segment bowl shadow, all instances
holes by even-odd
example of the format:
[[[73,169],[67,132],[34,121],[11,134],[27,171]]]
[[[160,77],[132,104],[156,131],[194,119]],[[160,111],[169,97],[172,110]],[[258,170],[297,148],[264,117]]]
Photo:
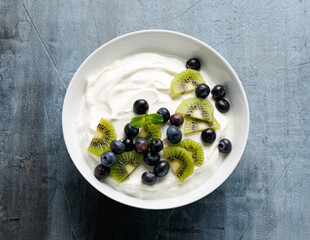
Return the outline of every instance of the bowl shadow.
[[[131,207],[117,202],[103,195],[94,188],[86,181],[82,181],[81,189],[78,194],[83,203],[81,204],[74,199],[74,194],[69,200],[72,204],[71,210],[73,209],[71,218],[75,239],[174,239],[178,238],[183,239],[189,239],[194,237],[194,239],[224,239],[225,235],[224,218],[226,209],[224,193],[220,188],[204,198],[191,204],[177,208],[165,210],[148,210]]]

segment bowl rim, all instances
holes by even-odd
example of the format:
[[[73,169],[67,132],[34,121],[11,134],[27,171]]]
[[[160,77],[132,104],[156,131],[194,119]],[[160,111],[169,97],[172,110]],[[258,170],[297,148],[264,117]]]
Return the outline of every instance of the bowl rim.
[[[235,71],[223,56],[207,44],[200,40],[186,34],[174,31],[162,29],[149,29],[145,30],[142,30],[130,32],[114,38],[105,43],[92,52],[83,62],[76,71],[71,80],[67,88],[63,104],[62,113],[62,127],[63,135],[66,147],[71,159],[75,166],[88,183],[107,197],[125,205],[142,209],[155,210],[161,210],[181,207],[197,201],[210,194],[226,181],[231,174],[233,172],[240,161],[245,149],[248,138],[250,125],[250,117],[248,101],[245,91],[241,82]],[[110,45],[120,40],[134,35],[144,34],[148,33],[169,34],[187,39],[203,46],[210,51],[223,62],[236,80],[242,95],[242,99],[244,100],[246,119],[246,126],[244,126],[245,136],[246,136],[240,144],[241,153],[237,162],[235,160],[233,167],[226,172],[224,177],[223,177],[215,184],[213,184],[209,191],[199,195],[195,195],[195,197],[181,201],[170,201],[173,199],[182,197],[178,196],[174,198],[149,200],[150,199],[140,199],[132,197],[123,193],[124,197],[118,198],[112,194],[103,193],[96,185],[92,184],[92,180],[88,178],[86,174],[83,170],[73,158],[71,153],[68,147],[69,139],[66,133],[66,129],[64,128],[66,115],[65,110],[68,106],[67,100],[69,91],[72,87],[75,78],[76,78],[80,71],[95,54]],[[131,199],[136,201],[127,201]],[[154,204],[154,200],[158,204]]]

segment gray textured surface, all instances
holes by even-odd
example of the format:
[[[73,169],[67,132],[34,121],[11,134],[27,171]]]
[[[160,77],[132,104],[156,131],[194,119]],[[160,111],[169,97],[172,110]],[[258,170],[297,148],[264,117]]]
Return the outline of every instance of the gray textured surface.
[[[310,138],[309,92],[310,88],[310,0],[248,1],[237,0],[233,1],[178,0],[174,1],[119,1],[81,0],[71,1],[49,0],[34,1],[28,0],[0,0],[0,205],[0,239],[131,239],[225,239],[309,239],[310,231]],[[66,89],[76,69],[91,52],[110,39],[128,32],[152,28],[165,28],[189,34],[207,43],[223,55],[235,69],[245,88],[250,105],[251,121],[249,140],[244,154],[237,168],[225,183],[210,195],[195,203],[178,209],[161,211],[150,211],[131,208],[117,203],[103,196],[88,184],[74,167],[64,145],[61,126],[61,110]]]

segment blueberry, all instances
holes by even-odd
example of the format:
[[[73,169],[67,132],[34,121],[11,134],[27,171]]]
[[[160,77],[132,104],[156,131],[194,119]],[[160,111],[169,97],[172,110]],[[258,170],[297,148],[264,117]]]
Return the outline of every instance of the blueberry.
[[[141,115],[147,113],[148,109],[149,109],[149,105],[146,100],[142,99],[137,99],[139,100],[136,100],[133,106],[133,109],[135,113]]]
[[[201,66],[200,62],[199,60],[195,58],[193,58],[189,59],[186,63],[186,68],[194,69],[195,70],[199,71],[199,70]]]
[[[102,165],[103,164],[99,164],[99,166],[98,164],[94,170],[94,174],[97,179],[102,180],[106,179],[109,176],[110,172],[110,168]]]
[[[220,99],[216,101],[215,104],[215,105],[219,112],[220,111],[221,113],[225,113],[229,111],[230,107],[230,103],[225,99]]]
[[[134,150],[138,153],[143,153],[147,151],[149,145],[147,140],[143,138],[139,138],[135,141],[134,146]]]
[[[226,94],[226,88],[222,85],[218,85],[214,86],[214,87],[211,92],[213,99],[216,100],[223,98]]]
[[[139,129],[137,128],[132,127],[130,124],[131,123],[127,123],[124,128],[124,131],[127,137],[129,138],[133,138],[137,136],[139,132]]]
[[[163,123],[166,123],[170,118],[170,113],[168,109],[166,108],[161,108],[156,112],[159,114],[161,114],[164,120]]]
[[[110,167],[115,164],[116,160],[116,155],[111,151],[107,151],[102,154],[100,159],[102,164],[104,165],[102,166]]]
[[[207,98],[210,92],[210,89],[208,85],[204,84],[199,84],[196,88],[195,93],[197,97],[202,98]]]
[[[166,161],[160,161],[157,163],[156,164],[154,168],[154,173],[156,177],[162,177],[167,175],[169,171],[169,163]]]
[[[222,139],[219,141],[218,148],[221,153],[230,153],[232,149],[232,145],[230,141],[229,140],[224,138],[225,139]]]
[[[173,125],[178,126],[182,125],[184,121],[184,117],[180,114],[176,113],[172,115],[171,115],[170,119],[170,123]]]
[[[125,147],[124,143],[123,143],[119,140],[114,140],[110,143],[110,147],[112,151],[116,154],[120,154],[124,152],[125,151]]]
[[[182,138],[182,133],[179,128],[173,125],[171,126],[169,126],[167,130],[167,137],[170,143],[175,144],[180,142]]]
[[[156,138],[154,139],[150,142],[150,147],[151,151],[156,152],[160,152],[163,148],[163,142],[159,139]]]
[[[142,181],[144,184],[151,185],[155,184],[156,180],[156,178],[155,174],[149,171],[148,172],[144,172],[142,175]]]
[[[125,151],[127,152],[128,151],[132,151],[133,149],[133,143],[132,139],[128,138],[126,138],[123,140],[123,144],[125,145]]]
[[[155,152],[148,151],[144,153],[144,161],[146,164],[150,166],[154,166],[160,159],[160,158],[159,154]]]
[[[212,143],[214,142],[216,138],[216,134],[214,130],[210,128],[207,129],[206,129],[201,133],[201,137],[204,142],[207,143]]]

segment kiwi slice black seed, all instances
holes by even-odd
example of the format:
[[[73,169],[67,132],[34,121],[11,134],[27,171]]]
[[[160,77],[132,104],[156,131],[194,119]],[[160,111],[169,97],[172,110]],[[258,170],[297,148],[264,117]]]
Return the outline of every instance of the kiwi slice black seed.
[[[187,134],[195,132],[200,132],[206,129],[207,128],[211,128],[214,130],[216,130],[220,128],[220,125],[214,117],[213,119],[213,123],[197,119],[190,117],[186,117],[185,119],[184,134]]]
[[[171,168],[177,177],[178,177],[179,181],[183,183],[187,177],[188,177],[193,173],[194,167],[194,162],[190,152],[186,150],[182,147],[176,146],[169,146],[171,147],[166,147],[163,149],[164,157],[169,163]]]
[[[149,125],[143,126],[138,136],[138,137],[143,138],[149,141],[149,142],[154,139],[156,138],[160,139],[161,137],[161,132],[160,125],[156,125],[153,124]]]
[[[124,181],[133,171],[143,160],[143,155],[141,154],[136,153],[135,151],[130,151],[132,152],[126,152],[117,155],[117,160],[115,164],[110,168],[110,176],[120,183]]]
[[[117,138],[117,135],[115,129],[113,125],[109,120],[102,118],[101,118],[90,144],[87,151],[97,156],[101,156],[103,152],[110,150],[110,143]]]
[[[211,102],[207,99],[206,99],[194,97],[192,98],[186,99],[182,101],[176,110],[176,113],[178,113],[186,117],[191,117],[209,122],[209,123],[213,123],[214,119],[213,112],[214,114],[214,108]]]
[[[185,93],[194,91],[199,84],[201,84],[205,83],[205,82],[198,70],[188,69],[176,75],[175,76],[173,80],[171,81],[170,90],[171,97],[179,96],[180,95],[185,94]]]
[[[186,150],[192,153],[192,157],[195,165],[197,166],[201,166],[203,164],[204,158],[204,154],[202,146],[197,142],[191,139],[185,139],[176,145],[182,147]]]

